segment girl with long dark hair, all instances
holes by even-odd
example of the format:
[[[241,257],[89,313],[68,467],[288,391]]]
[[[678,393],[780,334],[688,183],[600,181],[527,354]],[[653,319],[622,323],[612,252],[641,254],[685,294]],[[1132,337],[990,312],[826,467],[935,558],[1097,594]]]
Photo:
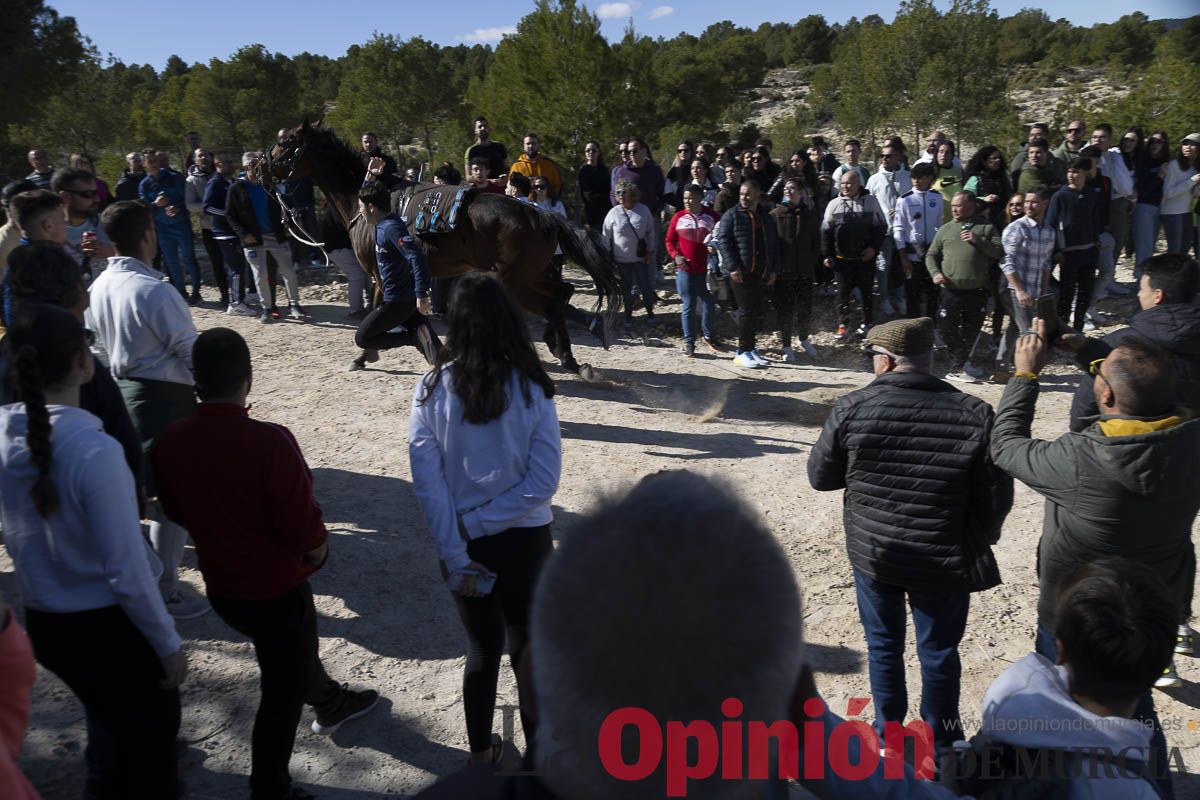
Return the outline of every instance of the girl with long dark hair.
[[[186,661],[173,620],[168,614],[150,566],[154,559],[140,531],[138,505],[133,479],[119,444],[102,430],[100,420],[80,408],[80,387],[91,379],[95,361],[89,349],[94,337],[70,311],[49,305],[21,304],[12,313],[3,345],[21,401],[0,407],[0,495],[7,545],[26,609],[27,626],[37,660],[61,679],[81,700],[88,718],[88,796],[167,800],[178,797],[176,739],[180,721],[179,685],[186,672]]]
[[[528,631],[530,601],[540,566],[551,550],[551,501],[558,485],[561,465],[560,429],[553,400],[554,390],[531,341],[523,314],[503,285],[485,273],[470,273],[460,279],[449,306],[447,339],[432,368],[417,385],[412,402],[409,450],[414,489],[437,546],[438,556],[469,641],[463,682],[464,706],[472,763],[494,764],[502,753],[492,727],[500,662],[507,638],[512,667],[522,693],[521,661]],[[533,740],[532,721],[521,715],[526,742]]]
[[[1005,223],[1005,203],[1012,193],[1013,188],[1002,152],[994,145],[985,145],[978,150],[968,163],[964,170],[965,183],[964,190],[974,193],[981,210],[998,230],[1002,229]]]
[[[817,182],[815,169],[806,151],[797,149],[791,154],[787,163],[782,169],[779,176],[770,188],[768,193],[772,201],[776,203],[784,202],[784,187],[787,181],[794,179],[801,181],[801,185],[807,194],[806,201],[812,204],[811,194],[815,191]]]

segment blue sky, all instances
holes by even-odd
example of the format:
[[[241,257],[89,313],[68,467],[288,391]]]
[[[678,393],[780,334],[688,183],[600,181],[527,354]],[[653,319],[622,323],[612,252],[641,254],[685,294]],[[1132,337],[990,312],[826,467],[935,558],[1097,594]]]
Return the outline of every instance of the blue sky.
[[[406,38],[418,35],[442,44],[479,41],[492,44],[534,6],[530,0],[434,0],[391,0],[355,3],[337,0],[207,0],[192,5],[158,0],[46,0],[60,14],[75,17],[83,33],[91,38],[102,54],[111,53],[126,63],[149,63],[160,69],[172,53],[191,63],[228,55],[244,44],[261,43],[269,49],[291,55],[306,51],[337,57],[344,54],[349,45],[366,41],[376,31]],[[753,28],[763,22],[794,21],[809,13],[823,13],[831,23],[875,13],[891,20],[897,4],[850,0],[827,4],[825,9],[804,6],[792,0],[758,0],[752,4],[722,0],[630,0],[593,2],[586,5],[603,19],[603,30],[610,40],[619,39],[629,17],[641,33],[669,38],[681,32],[698,33],[711,23],[730,18],[737,24]],[[1076,24],[1088,25],[1113,20],[1136,7],[1153,19],[1187,17],[1196,13],[1196,0],[1143,0],[1135,5],[1106,2],[1055,3],[1046,7],[1050,17],[1066,16]],[[1035,3],[1030,0],[993,0],[993,7],[1004,16]]]

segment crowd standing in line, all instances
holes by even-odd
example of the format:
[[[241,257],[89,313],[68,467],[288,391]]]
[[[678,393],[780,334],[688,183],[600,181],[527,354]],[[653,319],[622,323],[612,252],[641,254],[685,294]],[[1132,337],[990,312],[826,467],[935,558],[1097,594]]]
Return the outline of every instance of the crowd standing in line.
[[[433,366],[413,392],[409,446],[414,488],[469,641],[463,687],[470,765],[427,796],[489,796],[499,787],[539,797],[624,797],[594,746],[606,713],[632,702],[666,719],[713,719],[731,695],[747,718],[821,724],[827,743],[839,721],[823,705],[803,656],[800,595],[787,560],[740,494],[687,472],[655,475],[601,505],[557,552],[551,544],[552,502],[563,466],[553,385],[541,366],[518,307],[499,282],[477,273],[443,285],[446,346],[432,333],[432,286],[422,248],[391,208],[390,192],[411,182],[369,131],[361,139],[364,172],[359,211],[375,231],[380,301],[368,304],[369,280],[327,211],[318,223],[312,185],[262,186],[262,153],[207,152],[193,132],[181,173],[163,150],[134,151],[111,193],[82,152],[59,170],[35,147],[27,178],[4,187],[0,365],[0,504],[34,657],[76,693],[88,715],[87,792],[95,798],[178,798],[176,734],[187,661],[176,625],[211,610],[254,642],[263,686],[253,734],[250,788],[253,800],[311,798],[287,770],[304,704],[315,710],[314,732],[330,733],[374,708],[378,693],[337,684],[320,663],[310,577],[328,557],[328,537],[300,446],[286,428],[247,416],[253,373],[246,341],[226,328],[197,335],[188,306],[202,302],[194,239],[199,230],[225,311],[277,320],[274,279],[283,280],[292,319],[305,320],[296,270],[311,253],[289,239],[284,220],[322,235],[348,279],[361,368],[385,348],[414,344]],[[867,649],[877,731],[907,715],[903,660],[906,599],[912,611],[922,678],[920,717],[933,731],[929,753],[883,752],[879,768],[855,783],[831,770],[805,783],[819,796],[948,797],[950,788],[983,795],[979,775],[961,774],[960,645],[972,595],[1001,580],[993,553],[1018,479],[1046,497],[1034,653],[999,677],[984,699],[983,729],[967,748],[1012,747],[1077,754],[1095,743],[1125,745],[1133,777],[1073,777],[1101,797],[1173,797],[1165,740],[1150,688],[1180,685],[1171,654],[1195,654],[1189,622],[1196,565],[1190,532],[1200,505],[1200,345],[1195,207],[1200,191],[1200,134],[1188,134],[1174,153],[1164,133],[1130,129],[1116,144],[1111,126],[1074,120],[1056,149],[1038,122],[1011,163],[991,144],[965,161],[939,131],[911,161],[900,137],[889,137],[873,171],[851,138],[839,163],[822,137],[776,164],[767,138],[744,151],[682,140],[665,171],[638,135],[621,141],[610,169],[597,142],[587,143],[577,185],[585,224],[610,247],[623,281],[626,332],[634,328],[634,289],[653,327],[661,267],[672,270],[682,303],[684,355],[695,358],[697,340],[720,354],[718,297],[736,313],[735,364],[749,370],[774,364],[760,344],[772,308],[785,363],[818,357],[810,338],[813,304],[836,282],[837,343],[864,342],[876,379],[837,402],[807,463],[813,489],[844,491],[846,542]],[[470,185],[565,215],[563,173],[530,131],[515,162],[480,117],[463,165]],[[0,664],[15,675],[0,723],[0,781],[6,797],[36,796],[13,765],[27,714],[29,655],[14,615],[0,619]],[[1051,346],[1075,353],[1083,372],[1068,431],[1050,442],[1030,437],[1041,372]],[[492,732],[498,673],[506,645],[518,680],[531,777],[512,780],[495,772],[508,748]],[[1140,311],[1130,328],[1092,340],[1104,295],[1136,292]],[[1063,741],[1005,736],[1004,720],[1026,713],[1075,723]],[[934,374],[939,350],[957,382],[1007,381],[997,412]],[[188,536],[194,540],[208,598],[192,595],[176,577]],[[717,782],[712,796],[775,796],[780,780],[753,787]],[[1133,248],[1135,288],[1115,282],[1116,257]],[[436,183],[460,184],[464,175],[448,161],[433,172]],[[638,791],[671,779],[659,766]],[[704,630],[675,624],[698,614]]]

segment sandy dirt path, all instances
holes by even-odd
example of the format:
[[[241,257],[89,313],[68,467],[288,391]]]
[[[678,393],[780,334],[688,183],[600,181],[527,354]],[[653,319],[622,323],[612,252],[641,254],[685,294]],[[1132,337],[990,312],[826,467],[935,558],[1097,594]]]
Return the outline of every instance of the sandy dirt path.
[[[311,734],[306,710],[291,764],[295,778],[324,800],[407,797],[464,763],[467,744],[459,691],[466,638],[438,573],[435,552],[411,489],[406,447],[409,399],[425,365],[414,348],[391,351],[364,373],[345,371],[356,352],[340,286],[306,287],[313,324],[282,322],[264,326],[253,318],[226,316],[209,303],[194,312],[197,327],[232,326],[248,339],[256,366],[252,415],[290,426],[316,475],[316,488],[331,535],[331,560],[312,580],[319,608],[322,658],[334,679],[380,690],[383,707],[329,738]],[[619,339],[607,352],[576,330],[577,357],[598,367],[612,383],[592,386],[553,366],[563,441],[563,481],[554,503],[556,539],[568,538],[599,491],[624,485],[654,470],[686,468],[731,479],[768,521],[792,562],[804,596],[808,652],[820,689],[836,712],[845,714],[849,698],[868,696],[864,643],[844,544],[839,493],[816,493],[807,486],[805,459],[835,398],[870,381],[867,358],[850,347],[834,347],[827,332],[815,337],[822,350],[815,364],[783,365],[751,372],[737,369],[727,357],[681,357],[676,297],[670,293],[664,334],[643,339]],[[178,625],[190,652],[191,673],[183,695],[184,777],[195,800],[229,800],[247,796],[250,730],[258,697],[256,665],[248,642],[212,614]],[[996,551],[1004,584],[974,597],[963,652],[962,716],[968,731],[974,727],[985,688],[1002,670],[1032,650],[1036,602],[1035,549],[1042,525],[1042,500],[1018,483],[1016,502]],[[80,794],[84,737],[81,706],[56,678],[40,670],[22,765],[46,800],[69,800]],[[1200,663],[1182,657],[1177,663],[1185,688],[1155,695],[1171,746],[1180,747],[1183,766],[1200,770]],[[1063,365],[1045,378],[1033,433],[1051,439],[1064,431],[1077,374]],[[919,676],[910,627],[907,654],[911,717],[917,715]],[[11,562],[0,550],[0,590],[17,602]],[[500,702],[515,703],[515,686],[507,667],[502,668]],[[189,547],[182,576],[195,587],[204,587]],[[995,405],[1003,387],[982,385],[965,388]],[[1179,797],[1200,797],[1200,781],[1181,775]],[[816,319],[829,331],[831,301],[823,299]]]

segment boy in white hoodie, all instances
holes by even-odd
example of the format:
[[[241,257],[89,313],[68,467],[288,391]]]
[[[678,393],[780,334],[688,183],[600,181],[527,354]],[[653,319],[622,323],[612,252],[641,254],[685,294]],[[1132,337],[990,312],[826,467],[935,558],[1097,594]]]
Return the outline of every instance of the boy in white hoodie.
[[[984,696],[981,730],[971,743],[981,763],[991,751],[1008,751],[1000,762],[1017,766],[1016,774],[1005,774],[1002,781],[1028,780],[1041,774],[1029,764],[1049,763],[1049,776],[1039,780],[1056,782],[1053,797],[1137,800],[1170,796],[1170,776],[1158,771],[1166,766],[1165,742],[1152,743],[1151,727],[1135,717],[1135,710],[1171,658],[1174,644],[1174,604],[1153,572],[1143,565],[1120,558],[1104,558],[1084,565],[1064,581],[1059,591],[1055,635],[1057,666],[1037,653],[1026,656],[999,676]],[[968,785],[964,789],[978,792],[980,787]]]

